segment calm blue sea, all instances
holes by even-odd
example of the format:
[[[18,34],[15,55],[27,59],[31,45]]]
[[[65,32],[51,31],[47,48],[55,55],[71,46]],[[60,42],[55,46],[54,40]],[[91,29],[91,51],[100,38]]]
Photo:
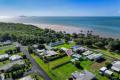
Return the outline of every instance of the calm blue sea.
[[[20,18],[15,18],[11,21],[15,22],[14,21],[18,22],[22,23],[21,22],[25,23],[29,23],[42,24],[55,24],[68,26],[72,26],[81,28],[85,28],[88,29],[93,30],[94,33],[99,34],[102,36],[107,36],[105,37],[109,36],[108,37],[120,38],[120,17],[18,17]]]

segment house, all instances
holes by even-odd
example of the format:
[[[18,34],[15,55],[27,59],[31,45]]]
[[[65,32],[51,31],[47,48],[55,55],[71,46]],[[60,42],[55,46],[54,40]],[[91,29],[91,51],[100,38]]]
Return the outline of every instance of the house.
[[[81,46],[78,45],[73,46],[71,47],[74,52],[78,51],[76,50]]]
[[[39,50],[41,49],[36,49],[37,54],[38,53],[41,53],[45,51],[45,49]]]
[[[101,67],[103,68],[100,68],[99,72],[100,70],[100,74],[102,74],[108,69],[105,67]]]
[[[114,75],[113,74],[113,72],[109,70],[107,70],[103,73],[108,76]]]
[[[63,40],[59,40],[61,41],[52,42],[48,45],[52,47],[63,44],[66,42]]]
[[[73,62],[78,61],[80,60],[78,58],[74,58],[69,61]]]
[[[93,53],[94,52],[87,50],[89,51],[87,51],[81,54],[84,56],[87,56]]]
[[[3,54],[1,55],[0,56],[0,61],[7,59],[9,59],[9,55],[7,54]]]
[[[77,71],[76,70],[73,74],[72,72],[72,76],[73,80],[91,80],[95,79],[95,75],[94,75],[90,72],[86,70],[85,70],[81,73]]]
[[[39,47],[37,46],[39,45],[35,44],[34,43],[33,48],[37,49]]]
[[[113,63],[112,61],[112,65],[111,69],[117,72],[120,72],[120,61],[114,61]]]
[[[17,64],[22,65],[24,65],[25,64],[23,60],[19,60],[12,62],[0,67],[0,71],[7,71],[11,69],[13,65]]]
[[[1,75],[0,73],[0,80],[5,80],[5,76],[3,72]]]
[[[83,52],[87,50],[87,49],[78,45],[74,46],[73,45],[72,49],[74,52],[78,51]]]
[[[9,45],[13,44],[12,43],[12,41],[10,40],[8,40],[4,42],[3,43],[4,46]]]
[[[66,53],[68,49],[64,47],[63,46],[60,50],[64,51]]]
[[[29,75],[27,76],[26,76],[22,78],[18,79],[19,80],[36,80],[34,79]]]
[[[106,67],[101,67],[103,68],[100,68],[99,72],[100,70],[100,74],[106,75],[109,76],[113,75],[113,72],[109,70],[108,71]]]
[[[95,54],[88,55],[87,58],[90,60],[96,60],[96,61],[101,59],[102,57],[103,59],[103,54],[100,53],[98,54],[93,53]]]
[[[50,50],[47,51],[46,52],[45,50],[44,55],[48,57],[58,55],[58,53],[54,51]]]
[[[12,61],[15,61],[21,59],[22,59],[22,57],[18,55],[14,55],[8,58]]]
[[[73,54],[72,57],[74,58],[78,58],[79,60],[82,56],[79,54]]]

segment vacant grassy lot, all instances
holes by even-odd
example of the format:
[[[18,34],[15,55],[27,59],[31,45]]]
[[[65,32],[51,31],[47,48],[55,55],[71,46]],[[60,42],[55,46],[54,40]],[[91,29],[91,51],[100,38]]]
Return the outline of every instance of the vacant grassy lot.
[[[63,65],[53,70],[51,68],[50,70],[51,66],[55,66],[61,63],[62,62],[67,62],[69,59],[70,58],[66,56],[66,57],[60,59],[50,62],[49,66],[50,64],[50,67],[48,67],[48,64],[46,64],[37,56],[32,54],[32,56],[36,61],[44,70],[45,72],[46,70],[46,72],[52,79],[53,80],[66,80],[69,76],[70,78],[71,73],[75,71],[79,71],[78,70],[75,66],[70,63]]]
[[[73,42],[68,44],[66,43],[62,45],[56,46],[54,47],[60,49],[61,47],[70,48],[75,45],[75,42]]]
[[[104,66],[106,65],[104,64],[110,60],[108,58],[107,60],[99,63],[94,61],[84,60],[86,61],[81,61],[80,64],[84,69],[89,71],[93,73],[93,74],[97,76],[95,77],[99,80],[110,80],[105,76],[101,76],[99,73],[99,69]]]

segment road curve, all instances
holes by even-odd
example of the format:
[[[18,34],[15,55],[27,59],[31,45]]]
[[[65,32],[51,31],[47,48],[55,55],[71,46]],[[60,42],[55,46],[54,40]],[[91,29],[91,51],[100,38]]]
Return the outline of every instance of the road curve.
[[[26,56],[30,61],[33,66],[32,70],[33,69],[36,73],[37,72],[42,76],[44,76],[42,77],[46,80],[51,80],[51,79],[48,75],[36,62],[29,53],[28,50],[25,49],[25,47],[20,45],[20,48],[21,50]]]

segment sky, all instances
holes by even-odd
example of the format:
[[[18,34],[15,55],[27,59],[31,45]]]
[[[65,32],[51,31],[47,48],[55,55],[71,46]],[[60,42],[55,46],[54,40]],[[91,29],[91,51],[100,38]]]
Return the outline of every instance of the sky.
[[[120,0],[0,0],[0,16],[19,16],[23,15],[28,16],[120,16]]]

